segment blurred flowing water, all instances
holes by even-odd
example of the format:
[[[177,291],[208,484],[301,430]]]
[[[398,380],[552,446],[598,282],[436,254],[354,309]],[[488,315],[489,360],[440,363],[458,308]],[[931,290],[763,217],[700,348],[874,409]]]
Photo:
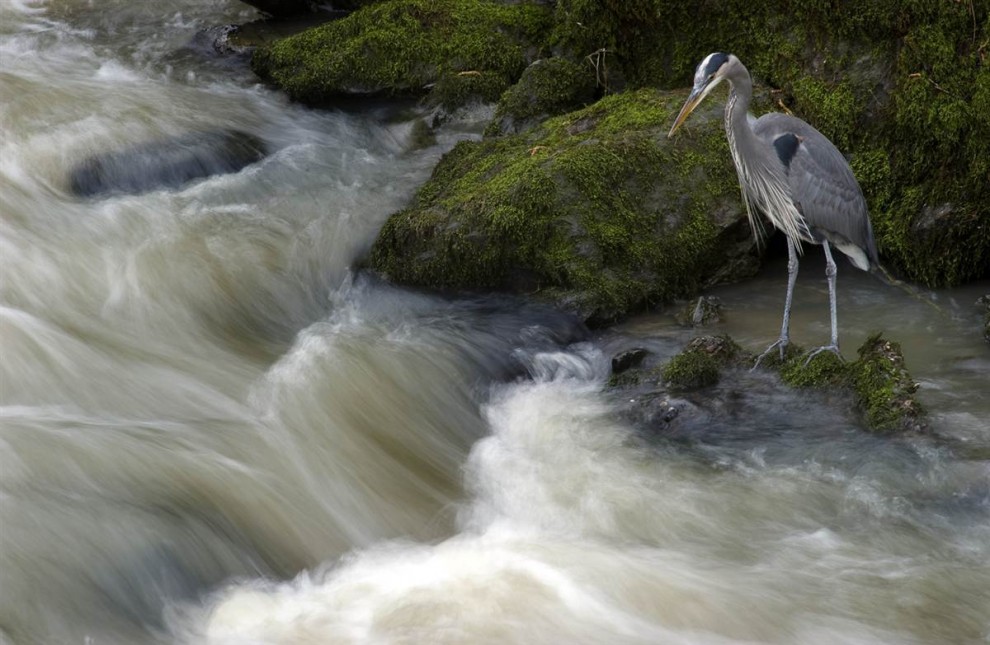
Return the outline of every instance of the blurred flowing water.
[[[197,34],[207,27],[250,20],[254,12],[233,0],[137,2],[118,0],[0,0],[0,201],[0,642],[8,643],[977,643],[990,641],[990,359],[973,302],[987,284],[933,294],[942,311],[840,267],[840,323],[847,356],[876,328],[901,342],[942,439],[876,437],[861,431],[850,414],[814,393],[761,394],[767,378],[747,377],[754,405],[747,421],[686,443],[644,441],[605,388],[613,348],[634,343],[671,355],[690,334],[665,315],[645,316],[593,338],[563,314],[499,298],[452,300],[398,289],[351,270],[389,214],[403,206],[446,149],[479,129],[467,117],[446,127],[431,148],[411,147],[412,124],[370,108],[363,114],[305,110],[260,85],[243,65],[212,56]],[[137,196],[79,199],[68,192],[69,169],[87,157],[207,128],[236,128],[267,142],[273,154],[239,172]],[[730,312],[722,329],[753,349],[773,340],[785,278],[779,265],[750,283],[717,291]],[[819,255],[813,249],[801,268],[794,340],[809,345],[827,337],[827,309]]]

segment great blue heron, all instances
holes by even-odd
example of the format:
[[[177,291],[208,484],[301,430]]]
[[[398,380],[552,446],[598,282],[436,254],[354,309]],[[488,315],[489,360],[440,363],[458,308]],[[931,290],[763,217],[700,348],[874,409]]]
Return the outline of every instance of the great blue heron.
[[[806,122],[787,114],[769,113],[755,119],[747,113],[752,95],[752,80],[746,67],[733,54],[711,53],[697,67],[692,90],[667,136],[671,137],[690,114],[721,81],[727,80],[730,88],[724,116],[727,138],[740,183],[750,225],[758,240],[764,231],[755,211],[762,211],[776,228],[785,233],[788,250],[788,283],[781,334],[757,359],[756,365],[776,347],[783,359],[789,339],[789,318],[802,241],[822,245],[826,256],[826,273],[829,291],[831,324],[831,344],[814,349],[806,360],[823,351],[831,351],[841,358],[838,345],[835,291],[836,266],[831,253],[831,245],[846,254],[857,268],[867,271],[878,262],[876,247],[864,197],[847,161],[827,138]]]

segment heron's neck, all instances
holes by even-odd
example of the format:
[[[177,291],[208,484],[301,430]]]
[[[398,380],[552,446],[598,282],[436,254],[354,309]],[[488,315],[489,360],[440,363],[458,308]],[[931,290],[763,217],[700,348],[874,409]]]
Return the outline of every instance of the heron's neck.
[[[734,158],[738,159],[735,150],[736,145],[756,145],[756,138],[748,121],[748,111],[752,94],[752,82],[748,72],[744,72],[729,79],[730,90],[725,110],[725,127],[730,145],[733,149]]]

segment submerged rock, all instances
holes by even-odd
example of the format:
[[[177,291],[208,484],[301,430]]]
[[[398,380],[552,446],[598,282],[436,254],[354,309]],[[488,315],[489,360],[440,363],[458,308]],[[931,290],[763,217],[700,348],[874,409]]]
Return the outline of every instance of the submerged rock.
[[[722,321],[722,304],[719,298],[715,296],[701,296],[682,307],[675,315],[678,324],[688,327],[706,326]]]
[[[621,352],[611,359],[611,366],[612,376],[617,375],[639,366],[649,354],[649,350],[639,347]]]
[[[606,97],[585,109],[547,120],[539,128],[519,134],[461,143],[445,155],[410,207],[391,216],[371,249],[370,265],[396,283],[450,290],[496,290],[529,294],[576,314],[593,325],[601,325],[658,302],[690,295],[705,287],[750,276],[758,269],[757,245],[750,234],[722,126],[720,105],[701,106],[688,136],[669,141],[665,135],[687,93],[643,90]]]
[[[69,189],[76,196],[89,197],[113,194],[137,194],[164,188],[178,188],[194,180],[214,175],[235,172],[263,158],[267,153],[265,142],[250,134],[233,129],[191,133],[176,138],[142,144],[120,151],[93,156],[83,161],[70,171],[68,179]]]
[[[690,424],[689,401],[703,402],[702,408],[724,411],[733,409],[733,383],[773,372],[779,372],[779,390],[811,388],[824,394],[835,395],[834,403],[847,405],[865,429],[880,433],[923,431],[927,429],[924,409],[915,397],[917,386],[907,370],[898,344],[884,339],[878,334],[865,341],[858,351],[859,359],[848,364],[829,352],[822,352],[808,362],[806,352],[791,345],[783,361],[774,355],[761,363],[762,369],[752,372],[753,355],[744,351],[728,336],[700,336],[689,341],[683,350],[664,364],[647,363],[627,370],[609,382],[611,388],[622,393],[622,399],[634,403],[630,414],[638,421],[649,420],[651,433],[661,430],[683,411],[686,416],[681,420]],[[724,379],[729,379],[729,385],[721,387]]]

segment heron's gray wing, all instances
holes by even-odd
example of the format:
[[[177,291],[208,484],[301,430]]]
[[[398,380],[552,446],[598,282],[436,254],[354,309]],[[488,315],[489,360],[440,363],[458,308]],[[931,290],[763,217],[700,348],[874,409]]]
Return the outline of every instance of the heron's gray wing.
[[[852,257],[844,247],[851,244],[862,250],[869,262],[877,264],[877,253],[865,199],[848,163],[840,152],[827,138],[806,122],[786,114],[769,113],[756,120],[753,126],[755,135],[770,145],[787,171],[791,196],[798,205],[808,225],[814,234],[825,238]]]

